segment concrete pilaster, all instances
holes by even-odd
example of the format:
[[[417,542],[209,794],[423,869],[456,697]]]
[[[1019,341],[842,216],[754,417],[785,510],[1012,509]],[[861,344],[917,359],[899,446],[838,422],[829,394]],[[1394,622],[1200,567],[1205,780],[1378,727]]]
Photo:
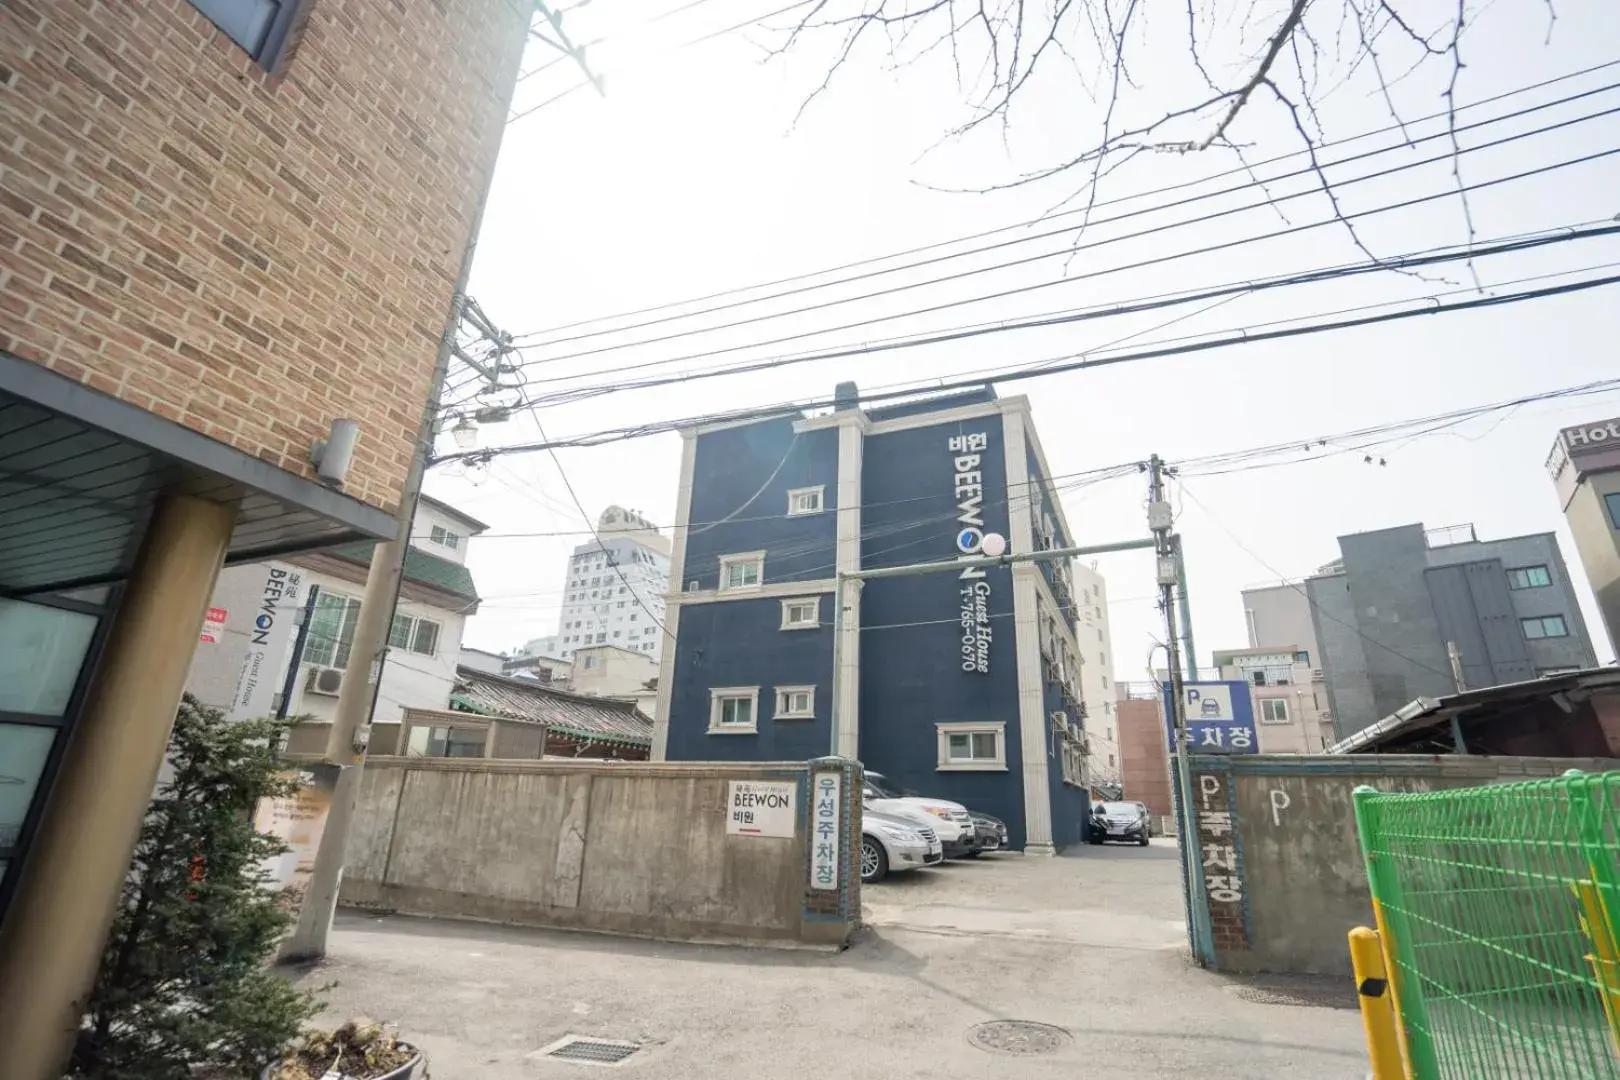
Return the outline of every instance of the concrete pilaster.
[[[836,567],[841,574],[861,569],[862,487],[865,417],[853,410],[839,428],[838,477],[836,495],[837,532]],[[859,705],[861,642],[861,582],[849,581],[835,594],[834,602],[843,606],[842,639],[836,652],[840,661],[836,684],[838,688],[836,747],[838,756],[854,760],[859,758]]]
[[[51,795],[0,935],[0,1057],[9,1080],[59,1080],[78,1028],[83,1003],[91,987],[165,750],[208,603],[232,533],[236,506],[173,495],[158,504],[125,589],[92,688],[69,739]]]

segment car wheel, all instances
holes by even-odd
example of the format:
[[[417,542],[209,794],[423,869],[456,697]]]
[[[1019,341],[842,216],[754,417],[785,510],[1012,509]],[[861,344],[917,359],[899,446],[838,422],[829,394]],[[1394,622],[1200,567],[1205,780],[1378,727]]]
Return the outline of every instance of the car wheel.
[[[861,848],[861,861],[860,865],[862,882],[867,884],[879,882],[885,877],[888,871],[888,860],[886,852],[879,843],[870,838],[863,837]]]
[[[1143,837],[1139,838],[1138,842],[1139,846],[1149,846],[1149,838],[1144,835]]]

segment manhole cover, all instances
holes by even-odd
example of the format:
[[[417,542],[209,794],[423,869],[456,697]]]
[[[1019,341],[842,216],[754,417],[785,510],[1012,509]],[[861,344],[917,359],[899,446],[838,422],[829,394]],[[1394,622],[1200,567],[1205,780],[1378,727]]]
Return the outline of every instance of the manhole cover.
[[[576,1036],[570,1035],[541,1050],[537,1056],[579,1064],[609,1066],[621,1064],[641,1047],[637,1043]]]
[[[1070,1043],[1070,1036],[1063,1028],[1036,1022],[1007,1020],[982,1023],[969,1031],[969,1041],[981,1049],[992,1052],[1020,1056],[1053,1053]]]
[[[1235,986],[1226,988],[1237,997],[1255,1004],[1323,1008],[1356,1008],[1358,1004],[1351,989],[1278,988],[1255,986]]]

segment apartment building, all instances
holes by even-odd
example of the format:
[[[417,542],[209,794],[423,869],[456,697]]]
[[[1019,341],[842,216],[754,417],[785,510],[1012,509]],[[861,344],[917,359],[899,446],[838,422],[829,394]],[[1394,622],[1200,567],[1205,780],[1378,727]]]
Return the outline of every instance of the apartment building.
[[[550,656],[570,661],[581,647],[606,644],[641,653],[656,661],[661,657],[665,634],[662,629],[669,576],[670,543],[651,522],[637,512],[611,505],[599,518],[595,539],[574,549],[568,563],[563,607],[556,634],[527,643],[522,652],[529,656]]]
[[[1112,649],[1106,581],[1093,565],[1076,564],[1072,568],[1074,595],[1074,629],[1080,666],[1081,696],[1085,714],[1084,723],[1089,752],[1083,762],[1087,785],[1118,783],[1122,780],[1119,726],[1116,704],[1118,690],[1111,661]]]
[[[1589,422],[1560,430],[1547,465],[1589,583],[1593,589],[1607,634],[1610,656],[1620,650],[1620,417],[1598,422]]]
[[[1324,670],[1312,667],[1310,653],[1304,649],[1263,647],[1243,650],[1217,650],[1212,658],[1222,680],[1246,683],[1255,720],[1256,752],[1264,754],[1316,754],[1337,742],[1327,701]]]
[[[8,1078],[55,1080],[61,1073],[96,966],[222,564],[249,564],[391,536],[437,366],[440,341],[496,155],[531,12],[506,0],[461,0],[404,6],[357,0],[138,0],[86,4],[9,0],[0,6],[0,342],[0,751],[10,763],[0,831],[0,1039]],[[312,445],[354,435],[352,455],[313,459]]]
[[[998,398],[993,389],[927,397],[884,408],[860,408],[855,386],[845,383],[833,410],[686,431],[666,626],[675,641],[662,657],[653,757],[666,760],[799,760],[834,753],[857,758],[901,787],[960,801],[1004,819],[1013,846],[1042,854],[1082,840],[1089,807],[1085,766],[1088,722],[1081,688],[1082,656],[1075,623],[1076,578],[1064,559],[846,582],[840,599],[836,573],[973,557],[987,534],[1004,535],[1013,554],[1074,544],[1024,398]]]

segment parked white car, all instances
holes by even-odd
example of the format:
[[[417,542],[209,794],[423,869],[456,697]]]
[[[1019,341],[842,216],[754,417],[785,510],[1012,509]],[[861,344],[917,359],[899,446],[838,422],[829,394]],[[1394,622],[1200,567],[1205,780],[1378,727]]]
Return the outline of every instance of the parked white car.
[[[946,858],[961,858],[978,850],[976,830],[968,810],[961,804],[945,800],[903,795],[893,789],[882,774],[868,771],[865,775],[864,804],[869,809],[910,819],[931,826],[937,834]]]
[[[878,882],[890,873],[912,870],[944,861],[942,846],[932,827],[913,820],[869,809],[863,809],[862,822],[863,832],[860,863],[861,880],[865,884]]]

